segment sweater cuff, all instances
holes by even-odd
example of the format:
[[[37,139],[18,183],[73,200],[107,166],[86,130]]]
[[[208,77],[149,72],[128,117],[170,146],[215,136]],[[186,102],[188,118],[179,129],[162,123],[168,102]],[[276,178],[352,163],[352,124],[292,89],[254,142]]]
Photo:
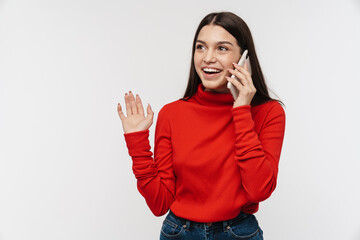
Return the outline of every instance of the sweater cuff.
[[[251,110],[251,105],[240,105],[242,106],[238,106],[231,109],[233,113],[235,110],[235,112],[240,110],[241,111],[247,111]]]
[[[129,153],[129,155],[133,157],[136,156],[142,156],[145,152],[149,152],[151,148],[148,137],[149,137],[149,131],[148,129],[146,130],[134,132],[124,134],[125,139]]]
[[[237,129],[248,129],[249,127],[252,128],[254,124],[254,122],[252,118],[251,107],[251,105],[243,105],[231,109],[231,110],[233,117],[234,122]]]

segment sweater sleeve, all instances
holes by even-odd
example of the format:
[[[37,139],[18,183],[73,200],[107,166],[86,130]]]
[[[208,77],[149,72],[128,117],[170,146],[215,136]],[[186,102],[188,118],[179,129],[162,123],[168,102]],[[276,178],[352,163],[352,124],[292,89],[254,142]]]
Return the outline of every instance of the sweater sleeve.
[[[172,156],[172,151],[169,122],[165,119],[165,115],[163,111],[160,110],[155,130],[155,138],[154,159],[152,156],[151,147],[148,139],[149,135],[149,130],[142,131],[124,134],[129,153],[133,162],[133,171],[137,180],[137,187],[140,193],[145,199],[148,206],[155,216],[162,216],[169,210],[170,206],[174,200],[175,186],[175,177],[173,169]]]
[[[277,102],[269,108],[260,131],[257,134],[254,129],[255,124],[252,118],[251,109],[250,105],[241,106],[232,109],[233,118],[235,129],[235,159],[239,167],[242,178],[242,184],[250,201],[255,202],[265,201],[271,195],[276,186],[279,160],[284,136],[285,126],[285,115],[284,108]]]

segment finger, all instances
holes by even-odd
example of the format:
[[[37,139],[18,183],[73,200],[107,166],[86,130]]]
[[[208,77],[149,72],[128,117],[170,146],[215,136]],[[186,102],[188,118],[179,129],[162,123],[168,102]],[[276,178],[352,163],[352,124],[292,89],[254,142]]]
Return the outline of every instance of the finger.
[[[245,87],[238,81],[237,80],[226,76],[226,79],[234,85],[239,91],[239,92],[243,92],[245,89]]]
[[[131,109],[129,96],[126,92],[125,95],[125,100],[126,110],[127,116],[132,115],[132,109]]]
[[[245,76],[244,78],[247,84],[245,84],[251,88],[255,88],[253,82],[252,78],[250,73],[243,68],[242,67],[241,71],[244,75]]]
[[[153,121],[154,113],[151,108],[150,104],[148,104],[147,109],[147,114],[146,119],[148,119],[151,123]]]
[[[246,69],[245,70],[245,65],[247,68],[247,63],[245,60],[244,67],[241,67],[240,65],[233,63],[234,67],[237,69],[245,76],[244,79],[243,83],[246,83],[243,85],[251,86],[249,87],[254,87],[251,76],[250,72]]]
[[[240,72],[232,69],[229,69],[229,71],[232,75],[236,76],[239,80],[238,83],[239,81],[242,85],[246,85],[248,83],[243,79],[246,79],[246,76]]]
[[[245,64],[243,68],[241,67],[240,66],[240,71],[244,74],[246,75],[246,79],[249,85],[252,89],[255,89],[255,86],[254,86],[252,78],[250,72],[248,70],[248,64],[246,61]]]
[[[130,103],[131,109],[133,114],[138,114],[138,110],[137,109],[135,100],[134,96],[130,90],[129,92]]]
[[[117,110],[118,110],[118,114],[121,120],[124,120],[126,117],[122,111],[122,109],[120,103],[118,103]]]
[[[249,77],[251,77],[251,75],[249,71],[248,72],[247,63],[246,61],[244,67],[240,66],[241,65],[235,64],[233,63],[235,68],[241,72],[242,73]],[[246,65],[246,69],[245,67]]]
[[[251,79],[251,74],[248,68],[248,63],[249,62],[245,61],[243,69],[245,71],[243,71],[248,77],[249,78]]]
[[[138,111],[138,113],[144,116],[144,111],[143,107],[142,102],[138,94],[136,94],[136,103]]]

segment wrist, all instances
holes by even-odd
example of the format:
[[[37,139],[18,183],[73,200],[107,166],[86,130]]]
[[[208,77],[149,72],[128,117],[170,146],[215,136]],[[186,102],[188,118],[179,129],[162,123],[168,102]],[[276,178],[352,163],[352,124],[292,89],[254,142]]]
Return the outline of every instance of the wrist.
[[[146,129],[144,130],[132,130],[124,131],[124,135],[129,135],[145,132],[150,130]]]
[[[233,107],[234,108],[244,106],[250,105],[250,103],[244,102],[237,103],[239,102],[234,102]]]

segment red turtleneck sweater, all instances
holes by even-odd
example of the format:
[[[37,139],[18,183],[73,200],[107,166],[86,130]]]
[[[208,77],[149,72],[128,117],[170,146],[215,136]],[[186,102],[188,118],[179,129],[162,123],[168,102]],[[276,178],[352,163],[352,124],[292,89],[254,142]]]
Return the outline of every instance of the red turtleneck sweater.
[[[231,93],[216,93],[203,90],[203,85],[199,84],[197,93],[187,101],[178,100],[164,106],[159,112],[155,132],[154,159],[149,142],[149,130],[124,134],[129,153],[133,162],[133,171],[137,180],[138,189],[146,201],[153,214],[157,216],[164,215],[170,208],[177,216],[199,222],[211,222],[228,220],[237,216],[240,211],[254,213],[258,210],[259,202],[268,198],[274,190],[276,185],[279,161],[285,129],[285,113],[281,105],[276,101],[270,101],[258,106],[252,107],[248,105],[233,108],[233,99]]]

